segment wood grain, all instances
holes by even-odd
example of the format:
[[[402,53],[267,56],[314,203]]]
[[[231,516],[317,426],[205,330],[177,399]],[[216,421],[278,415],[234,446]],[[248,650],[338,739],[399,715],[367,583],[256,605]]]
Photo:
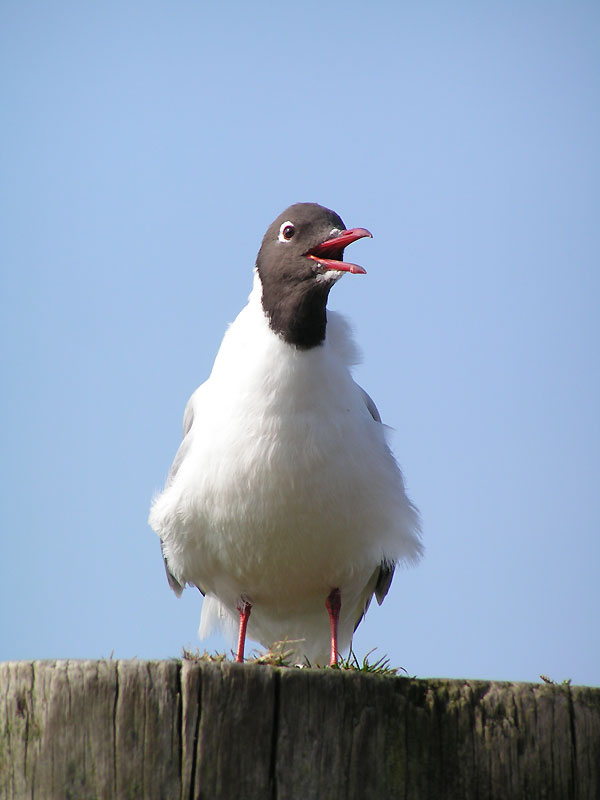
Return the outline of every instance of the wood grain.
[[[516,800],[598,800],[600,796],[600,688],[449,680],[414,680],[346,671],[274,668],[261,665],[207,662],[45,661],[0,664],[0,799],[85,800],[106,798],[154,800],[256,798],[271,800],[366,800],[370,798]]]

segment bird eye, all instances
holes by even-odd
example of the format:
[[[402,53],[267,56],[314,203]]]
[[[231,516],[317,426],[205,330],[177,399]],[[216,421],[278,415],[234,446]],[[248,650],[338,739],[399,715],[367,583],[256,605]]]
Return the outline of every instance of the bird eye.
[[[280,229],[278,239],[280,241],[288,241],[294,236],[295,232],[294,226],[291,222],[287,221],[280,226]]]

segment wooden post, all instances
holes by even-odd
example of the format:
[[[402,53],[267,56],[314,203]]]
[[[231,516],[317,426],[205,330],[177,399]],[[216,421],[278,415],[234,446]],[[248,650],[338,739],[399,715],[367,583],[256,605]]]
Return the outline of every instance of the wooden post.
[[[281,668],[235,663],[112,661],[11,662],[0,665],[0,800],[39,798],[43,800],[125,799],[204,800],[353,800],[423,799],[534,800],[597,800],[600,796],[600,688],[451,680],[416,680],[347,671]]]

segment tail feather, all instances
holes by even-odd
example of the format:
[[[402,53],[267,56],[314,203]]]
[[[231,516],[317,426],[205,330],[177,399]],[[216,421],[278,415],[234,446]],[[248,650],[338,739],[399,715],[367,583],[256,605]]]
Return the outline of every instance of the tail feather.
[[[199,639],[206,638],[217,629],[221,632],[231,644],[235,644],[237,633],[237,622],[229,610],[219,601],[217,597],[211,594],[207,594],[203,600],[201,616],[198,632]]]

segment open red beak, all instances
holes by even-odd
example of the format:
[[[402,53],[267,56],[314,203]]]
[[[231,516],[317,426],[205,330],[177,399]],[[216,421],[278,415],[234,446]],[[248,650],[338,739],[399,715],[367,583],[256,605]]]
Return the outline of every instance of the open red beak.
[[[361,228],[355,228],[342,231],[337,235],[323,242],[310,250],[306,255],[321,265],[329,269],[356,274],[366,274],[366,270],[361,266],[351,263],[342,261],[341,258],[345,247],[358,239],[366,237],[372,238],[372,234],[367,229]],[[332,257],[322,257],[324,256],[334,256]]]

